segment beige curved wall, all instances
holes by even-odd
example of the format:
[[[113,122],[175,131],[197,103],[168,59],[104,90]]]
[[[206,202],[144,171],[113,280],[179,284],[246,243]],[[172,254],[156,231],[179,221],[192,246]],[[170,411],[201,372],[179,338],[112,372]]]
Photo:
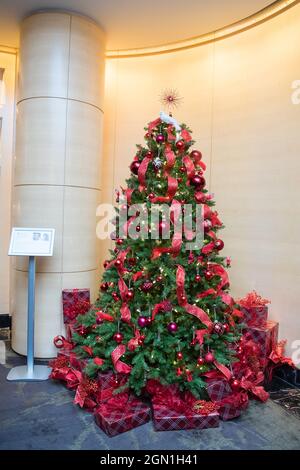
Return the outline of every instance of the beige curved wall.
[[[98,253],[96,239],[96,210],[100,196],[100,165],[102,149],[103,97],[104,71],[104,35],[96,24],[82,17],[64,13],[48,13],[33,14],[23,22],[21,35],[19,81],[17,105],[17,131],[14,188],[14,226],[51,227],[56,228],[56,234],[53,258],[38,258],[37,268],[35,353],[37,357],[50,357],[54,355],[53,336],[63,333],[63,324],[61,304],[61,292],[63,288],[90,288],[93,300],[97,291],[98,265]],[[27,258],[16,258],[15,263],[15,284],[12,294],[14,300],[12,341],[13,349],[22,354],[26,352]]]
[[[226,246],[225,253],[232,256],[233,266],[230,272],[233,295],[241,296],[253,289],[272,300],[270,317],[280,322],[280,338],[288,338],[288,353],[292,352],[292,342],[300,337],[300,324],[298,290],[300,278],[300,252],[299,248],[300,210],[299,202],[300,190],[300,106],[292,103],[292,83],[300,77],[299,47],[300,41],[300,4],[259,26],[226,39],[191,49],[153,56],[107,60],[105,106],[106,110],[104,162],[103,171],[103,201],[112,201],[115,187],[124,183],[135,151],[135,143],[143,142],[144,124],[157,116],[160,109],[159,96],[163,88],[177,88],[184,99],[182,106],[175,113],[176,118],[187,123],[194,131],[194,135],[208,165],[207,179],[210,189],[215,195],[219,212],[226,226],[223,235]]]

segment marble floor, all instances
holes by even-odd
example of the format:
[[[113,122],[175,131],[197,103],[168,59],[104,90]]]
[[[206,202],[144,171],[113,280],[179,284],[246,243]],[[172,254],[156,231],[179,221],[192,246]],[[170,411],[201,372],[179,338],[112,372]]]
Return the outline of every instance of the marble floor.
[[[280,380],[275,381],[271,393],[271,398],[265,405],[253,400],[242,416],[232,421],[220,422],[220,428],[202,430],[155,432],[151,422],[120,435],[110,438],[97,427],[91,414],[72,404],[73,394],[61,385],[50,380],[42,382],[7,382],[6,377],[11,367],[25,363],[24,359],[11,351],[8,341],[0,340],[0,449],[57,450],[57,449],[114,450],[120,449],[125,450],[196,450],[208,449],[212,450],[265,449],[293,450],[300,449],[300,390],[289,386]]]

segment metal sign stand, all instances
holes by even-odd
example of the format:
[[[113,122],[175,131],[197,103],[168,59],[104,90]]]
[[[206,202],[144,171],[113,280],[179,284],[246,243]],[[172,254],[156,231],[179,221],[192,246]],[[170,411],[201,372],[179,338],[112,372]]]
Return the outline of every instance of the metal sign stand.
[[[14,367],[10,371],[7,377],[7,381],[40,381],[47,380],[49,376],[50,370],[46,365],[34,365],[34,326],[35,304],[35,256],[29,256],[28,288],[28,311],[27,334],[27,365]]]

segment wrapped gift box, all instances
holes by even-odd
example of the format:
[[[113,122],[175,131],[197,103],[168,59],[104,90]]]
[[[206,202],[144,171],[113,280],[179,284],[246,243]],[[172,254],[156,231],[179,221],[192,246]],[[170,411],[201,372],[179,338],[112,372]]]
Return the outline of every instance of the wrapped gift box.
[[[215,402],[219,402],[220,401],[224,398],[232,394],[232,390],[227,380],[223,379],[207,379],[207,392],[211,401]]]
[[[267,321],[265,326],[256,326],[248,327],[245,332],[255,343],[259,348],[259,352],[262,358],[266,360],[272,350],[278,342],[278,333],[279,323],[274,321]]]
[[[262,306],[257,306],[247,307],[241,306],[241,310],[244,316],[243,321],[249,326],[265,326],[268,318],[268,308],[267,304]]]
[[[90,289],[63,289],[62,294],[63,310],[64,322],[67,324],[75,321],[78,315],[85,314],[90,308]]]
[[[151,414],[149,405],[125,393],[115,397],[100,405],[96,410],[94,414],[97,425],[109,436],[114,436],[144,424],[150,420]]]
[[[238,417],[241,415],[241,411],[247,409],[249,401],[247,393],[244,391],[237,393],[233,393],[222,400],[218,403],[219,407],[218,411],[220,418],[224,421],[230,420]]]
[[[99,389],[98,400],[99,403],[104,402],[108,400],[117,394],[117,389],[120,387],[124,387],[129,377],[125,374],[115,374],[111,371],[104,373],[99,373],[98,376]],[[116,386],[115,380],[117,378],[118,383]]]
[[[218,412],[213,412],[207,415],[203,415],[196,413],[191,416],[187,416],[184,414],[180,414],[173,410],[163,405],[153,404],[153,419],[154,427],[156,431],[169,431],[174,430],[193,429],[197,429],[214,428],[219,426],[219,416]]]

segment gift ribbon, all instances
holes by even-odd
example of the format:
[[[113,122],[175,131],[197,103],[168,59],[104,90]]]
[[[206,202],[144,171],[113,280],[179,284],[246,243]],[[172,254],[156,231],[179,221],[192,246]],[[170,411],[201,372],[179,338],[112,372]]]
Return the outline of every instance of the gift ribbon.
[[[130,339],[128,343],[127,344],[128,349],[131,351],[135,351],[135,350],[139,345],[139,343],[138,342],[141,336],[140,331],[137,329],[136,328],[134,335],[134,337]]]
[[[152,311],[152,319],[153,321],[156,315],[157,314],[162,311],[167,312],[171,311],[172,309],[172,305],[170,301],[166,300],[156,304],[154,307]]]
[[[185,166],[188,178],[191,178],[195,173],[195,169],[194,164],[191,158],[187,155],[185,155],[182,160],[184,165]]]
[[[238,303],[242,306],[247,308],[254,307],[264,306],[271,302],[269,301],[271,300],[265,299],[258,294],[254,291],[249,293],[243,298],[238,300]]]
[[[73,349],[74,346],[73,343],[70,342],[65,339],[62,335],[57,335],[53,340],[54,345],[59,349],[63,348],[67,350],[69,350]]]
[[[122,373],[129,374],[131,370],[131,366],[125,363],[120,360],[121,356],[126,352],[126,347],[124,344],[120,344],[112,351],[111,356],[114,367],[117,372]]]

